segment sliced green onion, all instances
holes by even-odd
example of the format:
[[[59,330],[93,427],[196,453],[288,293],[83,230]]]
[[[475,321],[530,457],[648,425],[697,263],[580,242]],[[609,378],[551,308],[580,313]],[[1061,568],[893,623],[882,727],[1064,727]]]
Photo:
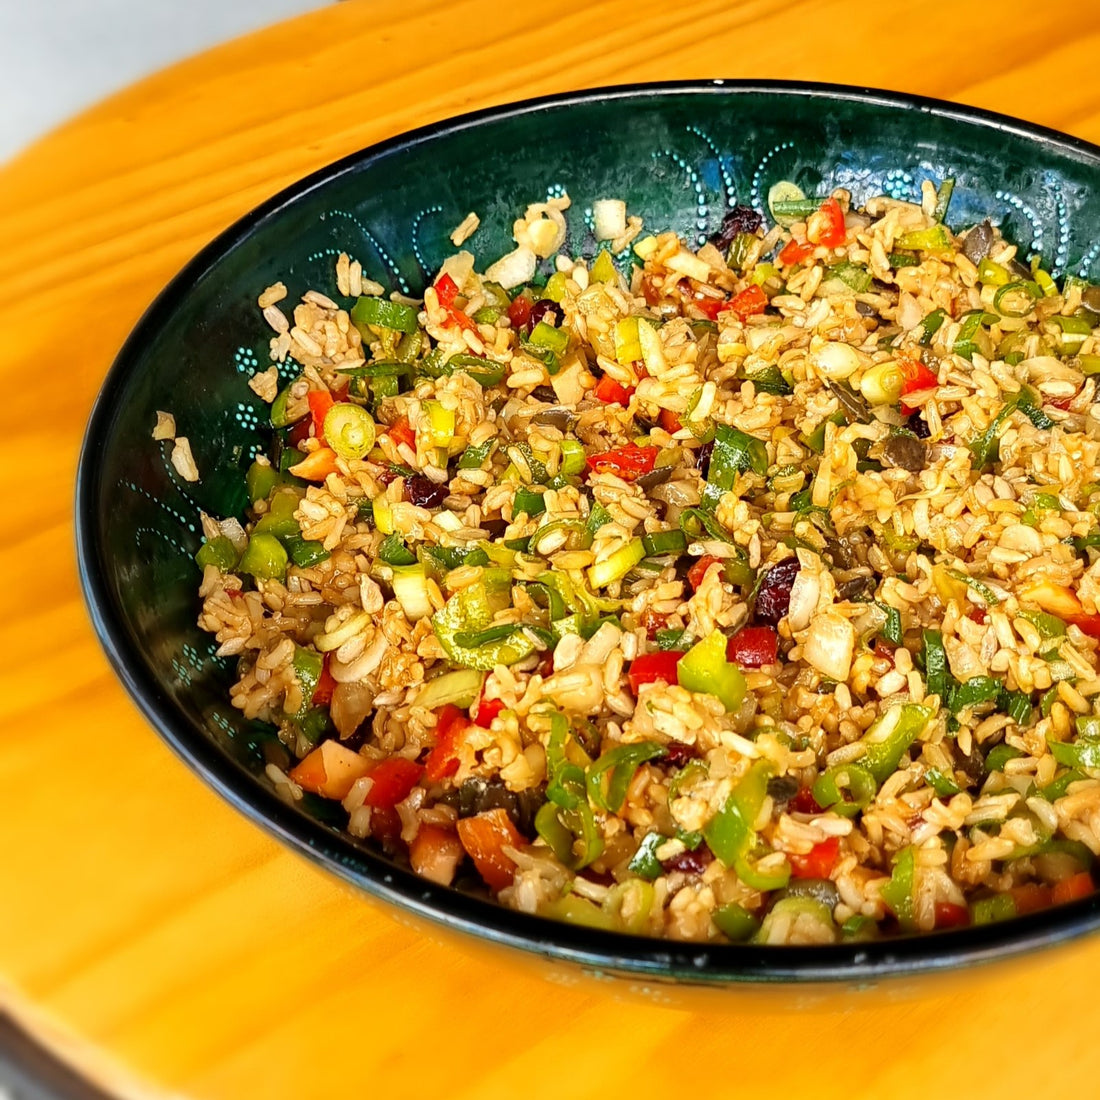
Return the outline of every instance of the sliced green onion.
[[[921,259],[917,253],[908,251],[896,250],[888,253],[888,263],[894,269],[899,269],[912,266],[919,266]]]
[[[602,561],[598,562],[588,568],[587,573],[592,588],[601,588],[622,578],[646,556],[642,538],[635,538]]]
[[[937,223],[944,222],[951,200],[955,185],[955,179],[950,177],[943,180],[936,193],[936,202],[932,216]]]
[[[470,354],[460,354],[452,355],[447,362],[449,373],[460,371],[467,374],[483,387],[487,388],[497,385],[503,380],[505,373],[505,365],[494,360]]]
[[[360,297],[352,308],[350,316],[352,321],[357,326],[370,326],[386,328],[410,334],[418,331],[418,311],[413,307],[379,297]],[[371,334],[367,333],[365,337],[369,339]]]
[[[687,538],[682,530],[673,529],[649,534],[643,537],[643,546],[647,557],[673,553],[681,553],[687,549]]]
[[[860,391],[871,405],[892,405],[898,401],[902,393],[904,379],[896,362],[888,361],[872,366],[859,380]]]
[[[942,632],[926,628],[923,632],[923,658],[928,693],[938,695],[942,701],[946,702],[949,683],[948,678],[946,651],[943,644]]]
[[[301,568],[307,568],[327,560],[331,555],[321,542],[289,535],[281,540],[287,550],[293,564]]]
[[[540,527],[530,539],[529,549],[532,554],[543,554],[541,546],[548,537],[564,532],[566,536],[562,549],[573,550],[588,549],[592,542],[592,533],[583,521],[566,519],[552,522]]]
[[[1002,688],[1000,681],[988,676],[974,676],[960,684],[951,694],[948,708],[956,715],[966,708],[997,700],[1000,695]]]
[[[422,564],[393,567],[392,585],[394,594],[407,618],[412,621],[432,615],[434,609],[429,594],[426,571]]]
[[[870,770],[857,763],[839,765],[828,769],[819,775],[812,788],[813,799],[823,808],[846,817],[853,817],[869,805],[878,791],[878,783]]]
[[[925,317],[921,325],[921,336],[919,342],[922,346],[928,346],[936,333],[942,326],[946,319],[946,312],[942,309],[936,309]]]
[[[1079,350],[1092,331],[1092,326],[1089,320],[1083,317],[1071,316],[1063,316],[1057,314],[1049,318],[1050,322],[1060,329],[1060,337],[1061,349],[1064,354],[1072,354]]]
[[[584,471],[586,464],[586,454],[583,444],[575,440],[564,439],[560,442],[561,460],[558,472],[567,477],[578,475]]]
[[[331,406],[325,415],[323,423],[323,434],[330,447],[341,457],[349,460],[361,459],[368,454],[374,444],[376,436],[375,425],[369,414],[361,407],[349,402],[337,402]]]
[[[761,476],[766,475],[769,462],[766,443],[727,424],[716,424],[715,429],[714,444],[711,454],[707,480],[703,493],[703,508],[713,509],[726,491],[732,489],[737,473],[750,469]]]
[[[1017,318],[1026,316],[1032,312],[1035,302],[1043,296],[1042,290],[1036,282],[1028,280],[1016,280],[999,285],[993,300],[993,307],[1004,316]]]
[[[902,622],[900,612],[896,608],[881,602],[876,601],[876,605],[886,614],[886,621],[881,632],[882,637],[893,644],[899,646],[903,644]]]
[[[593,534],[603,526],[613,521],[613,518],[607,508],[597,501],[592,506],[586,525]]]
[[[497,441],[492,438],[479,445],[467,447],[460,457],[457,464],[459,469],[479,469],[494,450]]]
[[[380,360],[354,367],[335,368],[336,373],[352,378],[368,378],[391,377],[410,374],[413,366],[408,362],[396,360]]]
[[[950,232],[940,223],[931,227],[924,229],[909,231],[898,236],[895,242],[897,248],[908,251],[946,251],[952,248],[952,240]]]
[[[780,204],[806,202],[805,192],[794,182],[784,180],[776,183],[770,188],[767,200],[769,209],[775,222],[780,225],[788,227],[801,219],[805,215],[799,214],[787,214],[777,211],[776,206]],[[816,210],[820,203],[815,201],[811,209],[807,212],[807,216]]]
[[[964,314],[960,321],[960,327],[952,349],[954,353],[968,360],[972,360],[973,354],[981,349],[976,338],[979,334],[986,315],[983,310],[975,310]]]
[[[278,481],[278,471],[268,462],[261,462],[257,459],[250,466],[245,476],[245,483],[249,501],[254,504],[258,501],[267,499],[274,489]]]
[[[937,769],[933,768],[925,772],[924,778],[926,783],[931,787],[939,798],[949,798],[962,791],[954,779],[945,775]]]
[[[435,710],[446,705],[452,705],[465,709],[469,707],[480,697],[485,676],[483,671],[472,669],[458,669],[438,676],[425,683],[415,698],[413,705],[430,710]]]
[[[680,521],[681,529],[690,540],[697,540],[705,536],[729,543],[733,542],[732,536],[717,520],[711,513],[700,507],[684,509],[681,514]]]
[[[545,512],[546,508],[543,492],[530,488],[522,486],[516,491],[513,501],[513,516],[517,516],[522,513],[526,513],[529,518],[533,518]]]

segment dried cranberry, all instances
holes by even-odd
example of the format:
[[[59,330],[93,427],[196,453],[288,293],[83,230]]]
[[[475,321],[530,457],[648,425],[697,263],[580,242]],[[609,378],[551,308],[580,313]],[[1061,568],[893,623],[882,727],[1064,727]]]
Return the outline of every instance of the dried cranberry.
[[[700,753],[695,746],[680,742],[671,742],[666,747],[666,755],[662,758],[662,762],[673,767],[682,767],[689,762],[700,757]]]
[[[422,475],[414,475],[406,478],[404,487],[406,499],[411,503],[420,507],[430,508],[440,506],[449,493],[448,483],[437,483]]]
[[[550,299],[540,299],[531,308],[529,322],[531,330],[541,321],[545,320],[548,313],[553,313],[554,317],[547,322],[554,325],[560,320],[562,313],[560,304]]]
[[[775,565],[764,574],[758,590],[754,614],[755,620],[774,626],[788,613],[793,583],[800,570],[800,563],[796,557],[791,557]]]
[[[698,450],[696,454],[696,465],[699,470],[702,477],[706,479],[709,472],[709,464],[714,445],[712,440],[704,443]]]
[[[719,231],[711,238],[714,245],[723,251],[729,248],[736,236],[741,233],[755,233],[760,227],[762,223],[762,217],[759,212],[745,205],[737,204],[724,215]]]
[[[926,439],[930,437],[930,429],[926,421],[919,412],[914,412],[906,419],[906,427],[916,436],[921,439]]]
[[[661,862],[663,872],[668,873],[679,871],[689,874],[701,874],[713,860],[714,856],[705,842],[701,842],[698,847],[693,850],[686,850],[676,856]]]

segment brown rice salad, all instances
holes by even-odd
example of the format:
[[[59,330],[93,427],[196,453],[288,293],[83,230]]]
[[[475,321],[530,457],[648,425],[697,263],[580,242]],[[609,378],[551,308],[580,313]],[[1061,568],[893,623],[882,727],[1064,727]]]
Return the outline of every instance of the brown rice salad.
[[[287,800],[304,800],[436,882],[488,890],[503,906],[583,924],[678,940],[816,944],[995,921],[1089,894],[1100,841],[1100,413],[1100,288],[1069,277],[1059,286],[986,221],[956,234],[945,226],[950,182],[915,204],[879,197],[857,210],[844,190],[813,200],[788,183],[771,190],[768,220],[740,205],[697,251],[671,232],[648,236],[617,200],[596,205],[597,236],[609,242],[590,263],[561,255],[568,197],[531,206],[515,226],[516,249],[480,273],[465,249],[447,260],[420,302],[384,293],[345,255],[336,264],[337,301],[313,290],[292,306],[281,283],[261,294],[274,362],[294,361],[301,374],[282,390],[274,364],[250,383],[271,406],[273,447],[248,470],[248,515],[204,522],[200,624],[240,666],[231,702],[267,734],[267,773]]]

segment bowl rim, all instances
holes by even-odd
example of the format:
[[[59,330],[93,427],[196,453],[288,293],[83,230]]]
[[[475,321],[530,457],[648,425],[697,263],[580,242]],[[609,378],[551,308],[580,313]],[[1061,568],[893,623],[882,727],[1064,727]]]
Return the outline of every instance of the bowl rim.
[[[414,915],[482,940],[596,971],[652,981],[673,980],[710,986],[755,984],[872,983],[882,979],[935,973],[1011,957],[1076,938],[1100,927],[1100,895],[991,925],[864,942],[808,947],[683,943],[590,929],[516,912],[489,900],[428,882],[290,807],[176,709],[134,641],[113,598],[99,533],[99,504],[103,490],[99,454],[117,419],[116,407],[148,341],[170,317],[179,303],[216,263],[262,225],[322,185],[376,161],[487,122],[601,101],[657,98],[687,94],[728,96],[766,94],[867,103],[944,117],[996,132],[1007,132],[1100,167],[1100,147],[1053,129],[983,109],[918,95],[858,86],[802,81],[715,79],[632,83],[541,96],[490,107],[433,122],[367,146],[306,175],[253,208],[206,244],[155,297],[130,333],[105,376],[89,418],[78,461],[75,500],[75,539],[82,592],[96,633],[117,676],[145,718],[174,752],[231,806],[295,851],[378,899]]]

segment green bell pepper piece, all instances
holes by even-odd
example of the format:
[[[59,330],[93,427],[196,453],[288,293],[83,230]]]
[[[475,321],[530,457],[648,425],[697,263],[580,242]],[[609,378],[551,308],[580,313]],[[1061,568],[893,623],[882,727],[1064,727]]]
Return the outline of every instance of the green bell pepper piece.
[[[914,925],[915,854],[912,846],[907,846],[897,854],[891,878],[881,889],[880,896],[897,918],[903,928],[911,929]]]
[[[206,541],[200,548],[195,556],[196,563],[203,569],[208,565],[214,565],[223,572],[228,572],[235,568],[238,562],[238,552],[228,537],[222,535]]]
[[[722,701],[728,711],[736,711],[743,701],[747,687],[744,675],[738,667],[726,659],[728,638],[716,629],[707,637],[689,649],[677,666],[677,677],[679,685],[689,691],[713,694]]]
[[[924,729],[931,716],[931,709],[915,704],[903,704],[892,707],[873,724],[861,740],[866,747],[866,752],[859,760],[859,764],[869,772],[880,785],[897,769],[901,758]],[[889,730],[883,735],[884,728]]]
[[[274,580],[284,581],[288,562],[288,552],[274,535],[254,531],[239,564],[239,570],[258,579]]]

